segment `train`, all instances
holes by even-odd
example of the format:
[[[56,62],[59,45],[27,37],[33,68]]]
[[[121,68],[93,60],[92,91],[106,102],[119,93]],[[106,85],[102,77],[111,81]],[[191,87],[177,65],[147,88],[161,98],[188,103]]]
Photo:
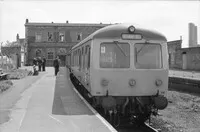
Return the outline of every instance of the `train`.
[[[69,69],[71,80],[80,86],[79,89],[82,94],[88,98],[94,108],[98,108],[102,110],[106,118],[109,118],[114,126],[118,126],[124,118],[129,121],[129,123],[137,122],[142,123],[150,119],[151,115],[158,115],[158,110],[162,110],[166,108],[168,104],[167,96],[168,86],[168,57],[167,40],[165,36],[156,31],[135,26],[134,24],[114,24],[102,28],[96,31],[71,48],[68,54],[67,60],[67,66]]]

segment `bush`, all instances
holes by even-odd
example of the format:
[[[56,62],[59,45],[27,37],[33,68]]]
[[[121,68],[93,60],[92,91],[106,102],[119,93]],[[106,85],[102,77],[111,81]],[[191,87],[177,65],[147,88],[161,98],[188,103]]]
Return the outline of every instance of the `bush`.
[[[9,73],[9,79],[21,79],[29,75],[30,73],[30,71],[21,69],[13,69],[5,72],[8,73]]]
[[[0,81],[0,93],[5,91],[10,88],[13,84],[12,81],[8,80],[2,80],[4,81]]]

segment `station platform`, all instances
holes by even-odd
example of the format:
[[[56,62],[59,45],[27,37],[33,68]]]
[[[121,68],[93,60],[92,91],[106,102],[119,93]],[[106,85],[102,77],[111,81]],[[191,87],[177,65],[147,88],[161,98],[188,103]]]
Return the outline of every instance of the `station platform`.
[[[169,70],[169,77],[186,78],[184,79],[198,80],[200,81],[200,70],[199,72],[195,71],[189,71],[175,70]]]
[[[12,110],[10,117],[12,119],[1,127],[1,132],[109,132],[111,131],[116,132],[116,130],[104,119],[92,108],[88,105],[86,101],[82,98],[80,96],[74,88],[69,78],[67,68],[61,67],[58,75],[54,77],[54,69],[51,67],[47,67],[47,73],[39,80],[30,86],[26,91],[22,93],[21,98]]]
[[[183,91],[191,93],[195,93],[200,94],[200,72],[189,71],[173,70],[169,70],[169,89],[180,90],[178,91]]]

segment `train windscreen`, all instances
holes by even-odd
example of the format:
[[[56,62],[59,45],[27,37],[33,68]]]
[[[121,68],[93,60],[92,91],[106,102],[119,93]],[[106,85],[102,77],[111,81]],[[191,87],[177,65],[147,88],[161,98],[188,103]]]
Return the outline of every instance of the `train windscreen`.
[[[162,60],[161,49],[161,45],[159,44],[146,43],[144,44],[138,43],[140,44],[135,44],[135,67],[138,69],[161,69],[162,67]]]
[[[100,67],[103,68],[129,68],[130,66],[130,45],[128,43],[124,43],[115,42],[111,43],[102,43],[100,46]]]

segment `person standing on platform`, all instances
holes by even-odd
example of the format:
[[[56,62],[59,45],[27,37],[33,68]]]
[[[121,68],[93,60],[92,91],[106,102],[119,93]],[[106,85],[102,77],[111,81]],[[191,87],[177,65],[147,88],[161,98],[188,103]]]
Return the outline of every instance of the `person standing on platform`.
[[[33,67],[35,65],[36,67],[37,63],[37,59],[35,57],[33,60]]]
[[[42,64],[42,60],[40,56],[38,59],[38,71],[41,71]]]
[[[58,55],[54,61],[53,60],[53,65],[55,69],[55,76],[57,76],[57,74],[59,71],[59,64],[60,62],[59,57]]]
[[[42,64],[42,70],[45,71],[46,61],[46,59],[43,55]]]

